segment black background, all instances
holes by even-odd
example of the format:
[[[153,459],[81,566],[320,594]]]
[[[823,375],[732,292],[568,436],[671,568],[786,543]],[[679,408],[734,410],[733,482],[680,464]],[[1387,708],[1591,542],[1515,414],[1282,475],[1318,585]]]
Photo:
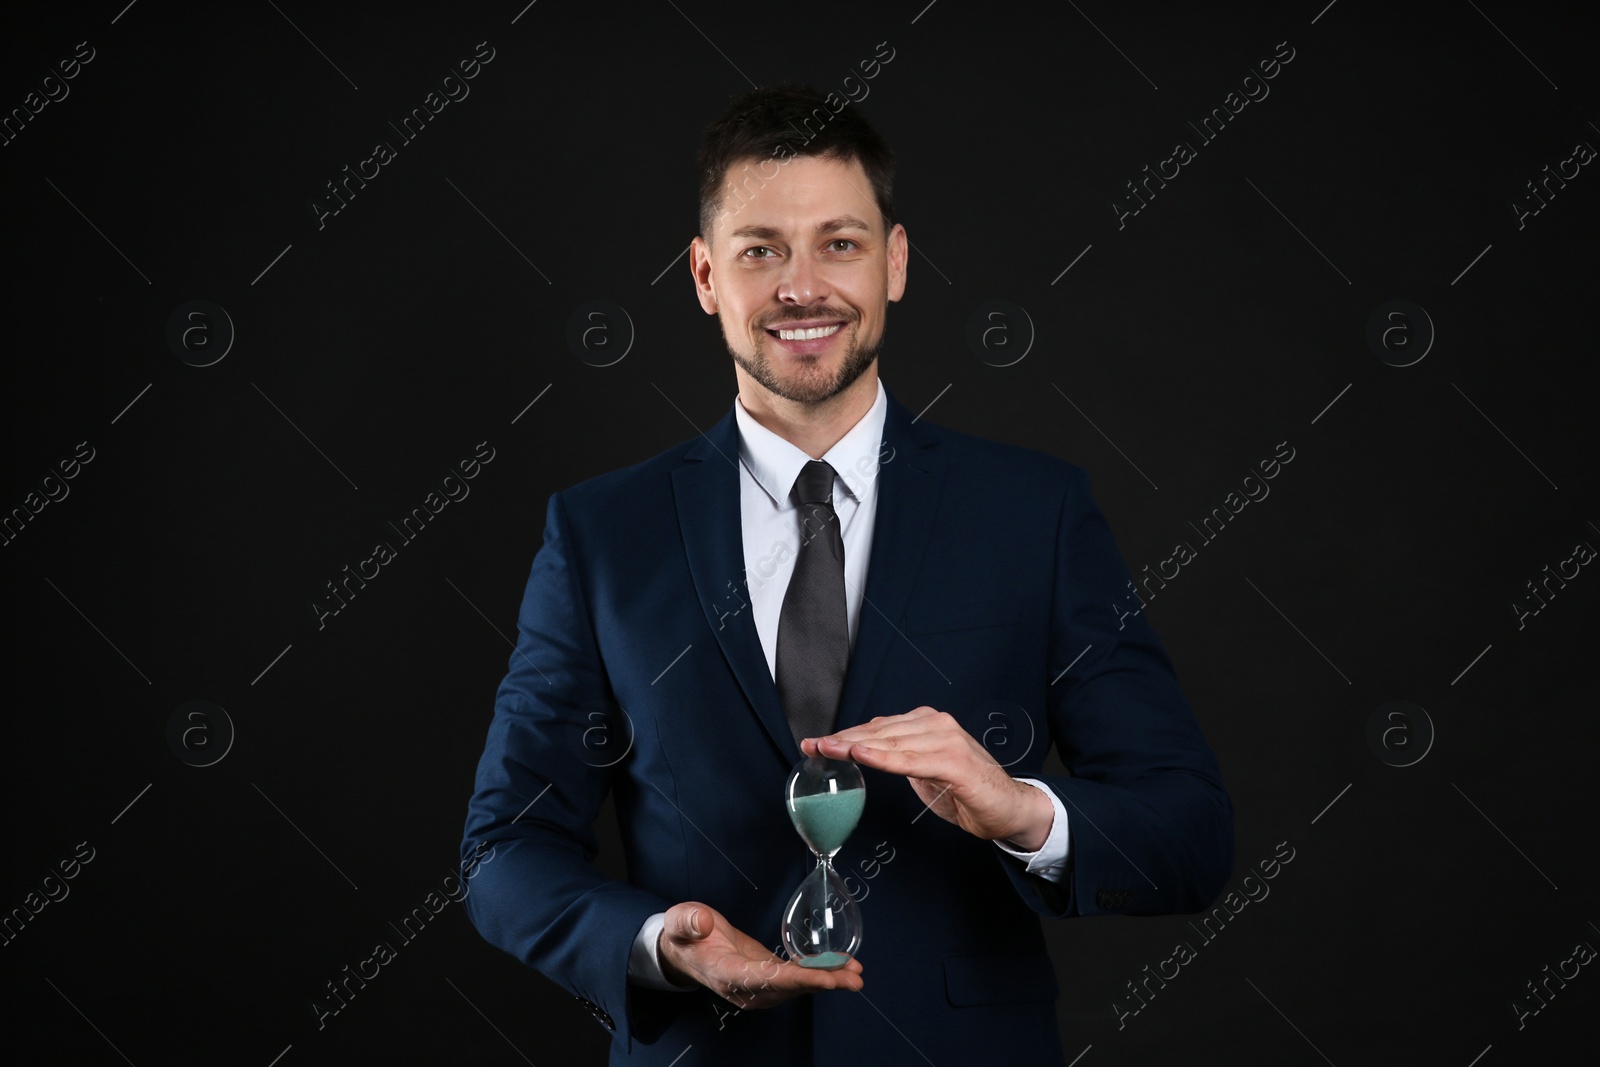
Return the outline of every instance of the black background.
[[[95,458],[4,545],[6,915],[86,840],[95,858],[1,950],[6,1047],[33,1063],[598,1063],[609,1038],[566,992],[481,941],[454,903],[321,1031],[309,1002],[452,871],[472,778],[550,492],[677,444],[726,413],[736,388],[716,324],[698,309],[681,252],[696,229],[693,155],[702,126],[751,81],[801,80],[835,92],[885,40],[893,50],[862,106],[898,154],[897,206],[915,249],[880,367],[886,385],[929,421],[1051,452],[1084,465],[1133,571],[1191,541],[1199,554],[1148,606],[1220,760],[1237,812],[1239,879],[1286,841],[1295,856],[1213,943],[1201,945],[1183,916],[1051,924],[1064,1046],[1081,1063],[1537,1063],[1593,1047],[1600,980],[1588,966],[1520,1028],[1511,1002],[1583,941],[1597,946],[1594,651],[1600,580],[1588,566],[1518,628],[1524,584],[1600,538],[1595,493],[1595,178],[1589,165],[1518,228],[1525,183],[1600,138],[1587,19],[1501,3],[1165,6],[911,3],[819,6],[537,2],[436,5],[170,4],[114,1],[2,16],[0,106],[7,115],[86,39],[95,58],[0,151],[5,227],[4,514],[87,440]],[[311,603],[484,440],[496,458],[397,560],[320,630]],[[483,41],[495,58],[322,229],[310,204]],[[221,362],[195,368],[166,343],[169,316],[191,299],[222,305],[238,334]],[[625,359],[601,359],[566,342],[574,309],[596,298],[624,307],[635,336]],[[1213,544],[1190,530],[1285,440],[1296,457]],[[1190,129],[1286,40],[1295,57],[1211,144]],[[187,766],[225,727],[173,747],[168,718],[196,698],[222,706],[237,735],[219,763]],[[1113,204],[1180,139],[1199,155],[1120,229]],[[1395,298],[1423,307],[1438,336],[1410,367],[1426,329],[1413,315],[1388,363],[1366,342],[1370,317]],[[1121,1027],[1112,1003],[1183,939],[1199,956]],[[969,319],[991,298],[1022,306],[1003,361],[965,344]],[[1420,717],[1374,748],[1368,722],[1392,699],[1423,707],[1437,734],[1419,762]]]

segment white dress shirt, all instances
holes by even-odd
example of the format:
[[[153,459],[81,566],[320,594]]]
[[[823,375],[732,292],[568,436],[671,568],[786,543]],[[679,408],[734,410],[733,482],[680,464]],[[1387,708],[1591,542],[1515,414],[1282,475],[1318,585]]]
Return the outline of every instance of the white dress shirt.
[[[800,521],[791,491],[801,470],[813,457],[755,420],[736,396],[734,405],[739,441],[740,504],[748,602],[770,672],[776,678],[777,635],[782,606],[800,540]],[[877,472],[888,399],[880,379],[874,404],[821,458],[835,470],[833,504],[844,545],[844,572],[848,633],[852,651],[856,639],[875,523],[878,494]],[[1023,852],[996,841],[998,848],[1026,862],[1028,872],[1059,882],[1069,857],[1070,839],[1065,810],[1057,795],[1041,782],[1020,777],[1050,797],[1055,815],[1048,838],[1037,852]],[[630,980],[653,988],[674,990],[699,987],[674,985],[663,975],[656,949],[665,913],[655,913],[644,923],[633,944],[628,971]]]

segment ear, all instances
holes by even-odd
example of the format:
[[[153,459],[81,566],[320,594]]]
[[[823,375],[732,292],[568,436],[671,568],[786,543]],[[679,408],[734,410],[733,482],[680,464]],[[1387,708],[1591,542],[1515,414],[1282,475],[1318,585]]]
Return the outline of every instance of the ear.
[[[697,296],[704,312],[709,315],[715,315],[718,311],[712,276],[711,251],[710,247],[702,237],[698,235],[693,238],[690,248],[689,263],[694,279]]]
[[[906,288],[908,257],[908,239],[904,227],[897,222],[889,234],[887,252],[888,281],[887,300],[897,303],[902,297]]]

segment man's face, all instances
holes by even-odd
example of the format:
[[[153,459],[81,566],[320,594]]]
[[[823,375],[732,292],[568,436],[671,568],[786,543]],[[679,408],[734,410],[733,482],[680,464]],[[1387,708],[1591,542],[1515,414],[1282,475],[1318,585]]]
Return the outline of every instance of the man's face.
[[[727,347],[739,367],[770,394],[801,403],[819,403],[844,390],[874,364],[884,336],[887,302],[900,300],[905,286],[907,243],[903,226],[887,231],[860,163],[799,156],[780,165],[776,160],[740,160],[729,171],[710,243],[696,236],[690,259],[702,308],[719,317]]]

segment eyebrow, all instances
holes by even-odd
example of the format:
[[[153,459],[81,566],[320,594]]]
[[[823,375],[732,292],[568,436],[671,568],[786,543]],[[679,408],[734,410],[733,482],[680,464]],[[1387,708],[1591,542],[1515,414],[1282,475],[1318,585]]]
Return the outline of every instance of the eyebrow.
[[[853,215],[843,215],[820,222],[815,229],[818,234],[852,229],[870,233],[871,229],[867,223]],[[782,232],[775,227],[758,225],[747,225],[732,231],[731,236],[737,238],[753,238],[763,240],[774,240],[783,236]]]

